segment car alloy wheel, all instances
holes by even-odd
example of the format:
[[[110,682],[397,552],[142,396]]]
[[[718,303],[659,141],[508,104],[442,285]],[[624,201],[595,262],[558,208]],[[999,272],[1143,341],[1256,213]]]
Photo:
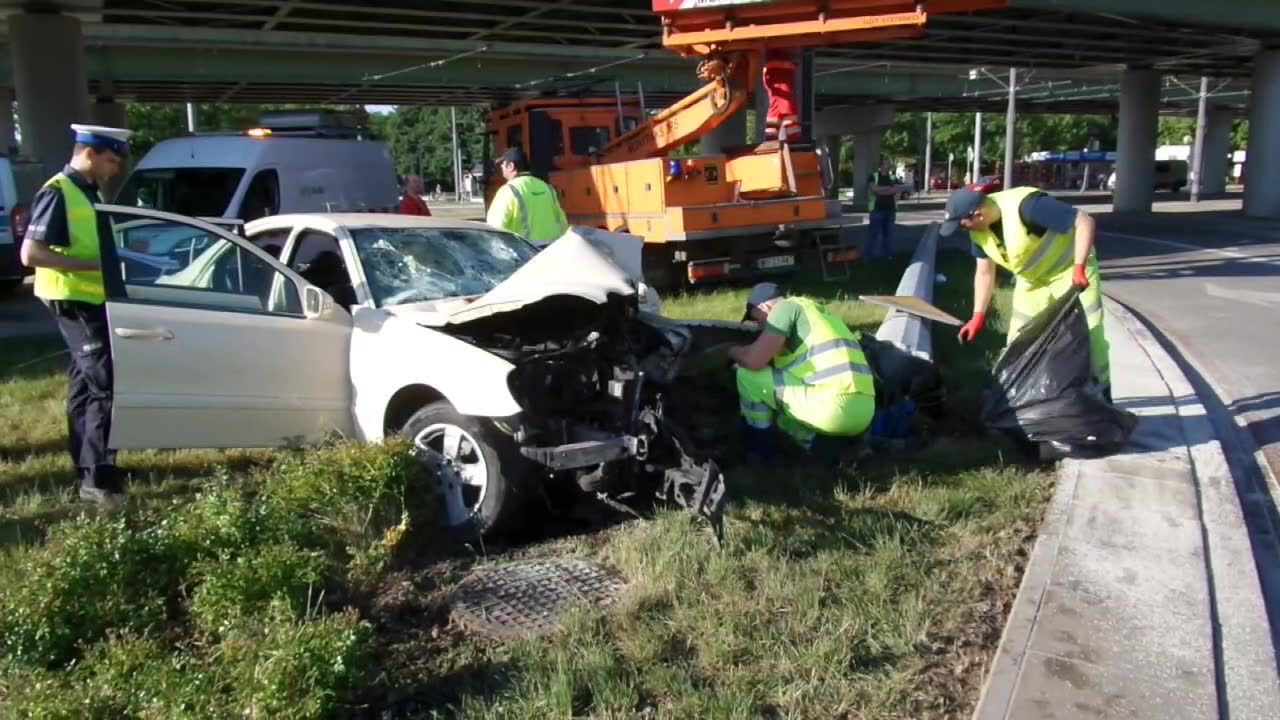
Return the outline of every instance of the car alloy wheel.
[[[488,466],[479,443],[469,432],[455,425],[442,423],[428,426],[414,437],[414,443],[433,467],[437,493],[441,496],[446,525],[453,527],[466,524],[479,509],[485,498],[488,487]]]

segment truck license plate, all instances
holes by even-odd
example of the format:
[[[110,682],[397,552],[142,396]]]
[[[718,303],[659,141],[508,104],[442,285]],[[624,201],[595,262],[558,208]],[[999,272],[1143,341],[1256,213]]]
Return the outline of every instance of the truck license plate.
[[[760,269],[772,269],[793,266],[795,261],[794,256],[778,256],[762,258],[757,261],[757,267]]]

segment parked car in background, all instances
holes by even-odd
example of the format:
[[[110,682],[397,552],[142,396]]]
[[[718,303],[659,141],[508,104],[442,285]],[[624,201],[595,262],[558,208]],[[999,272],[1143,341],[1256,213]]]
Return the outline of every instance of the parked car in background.
[[[930,190],[949,190],[958,188],[961,185],[956,181],[952,179],[949,183],[947,179],[941,176],[935,176],[930,181]]]
[[[31,272],[20,263],[19,252],[29,215],[28,208],[18,201],[16,185],[11,164],[7,156],[0,155],[0,294],[7,294],[20,286],[24,277]]]
[[[976,182],[970,183],[967,187],[968,189],[985,193],[991,193],[1003,190],[1003,180],[998,176],[984,176],[979,178]]]
[[[1174,192],[1180,192],[1188,183],[1188,162],[1181,160],[1155,161],[1153,185],[1154,190],[1168,190]],[[1106,182],[1106,189],[1111,192],[1115,191],[1117,179],[1117,171],[1113,170]]]
[[[490,534],[519,525],[530,501],[583,493],[621,496],[647,491],[716,516],[723,507],[723,480],[714,463],[694,456],[664,397],[682,392],[681,361],[697,347],[692,326],[641,311],[657,305],[640,276],[641,239],[578,227],[540,252],[522,239],[480,223],[388,214],[302,214],[269,217],[247,224],[244,238],[203,220],[139,208],[99,206],[117,229],[123,295],[107,298],[115,372],[115,408],[111,432],[112,448],[275,447],[317,441],[331,433],[367,441],[398,435],[410,440],[433,480],[447,525]],[[128,249],[125,234],[147,226],[190,238],[155,251]]]

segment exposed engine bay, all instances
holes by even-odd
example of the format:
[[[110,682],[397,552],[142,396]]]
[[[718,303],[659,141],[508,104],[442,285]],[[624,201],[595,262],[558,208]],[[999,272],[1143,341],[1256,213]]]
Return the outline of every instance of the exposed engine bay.
[[[674,416],[670,395],[695,389],[697,381],[682,375],[687,361],[708,347],[696,324],[687,324],[638,311],[636,296],[611,296],[603,305],[571,295],[557,295],[515,311],[470,322],[452,333],[505,359],[516,366],[507,379],[510,392],[523,409],[517,426],[509,428],[521,454],[549,477],[570,481],[583,491],[609,501],[647,495],[678,504],[708,519],[719,542],[723,542],[723,513],[726,503],[724,478],[717,463],[695,445],[686,429],[689,419]],[[739,330],[737,335],[745,341],[751,331]]]

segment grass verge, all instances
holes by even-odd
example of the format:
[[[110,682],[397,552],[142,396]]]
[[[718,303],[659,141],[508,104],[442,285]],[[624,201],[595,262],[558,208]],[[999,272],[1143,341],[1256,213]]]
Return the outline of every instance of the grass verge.
[[[123,513],[97,516],[74,505],[62,443],[63,360],[55,343],[9,344],[0,353],[0,708],[17,717],[153,717],[800,718],[961,717],[969,714],[1051,485],[1047,473],[1020,465],[976,429],[973,419],[986,372],[999,348],[1001,290],[992,329],[978,346],[961,348],[940,328],[934,338],[954,411],[923,452],[878,457],[837,474],[800,463],[782,470],[730,468],[729,548],[718,553],[698,520],[677,510],[601,528],[559,524],[542,541],[509,547],[459,546],[422,531],[431,510],[400,449],[337,444],[304,452],[126,452],[121,463],[134,473],[133,500]],[[590,557],[619,569],[631,583],[618,607],[574,616],[564,633],[502,645],[467,635],[449,623],[445,595],[452,584],[474,568],[522,556]],[[798,283],[794,290],[824,299],[854,327],[872,331],[884,312],[853,300],[852,293],[890,294],[906,261],[858,266],[847,283]],[[667,313],[679,317],[738,319],[745,288],[666,298]],[[936,303],[959,316],[969,307],[971,259],[943,255]]]

